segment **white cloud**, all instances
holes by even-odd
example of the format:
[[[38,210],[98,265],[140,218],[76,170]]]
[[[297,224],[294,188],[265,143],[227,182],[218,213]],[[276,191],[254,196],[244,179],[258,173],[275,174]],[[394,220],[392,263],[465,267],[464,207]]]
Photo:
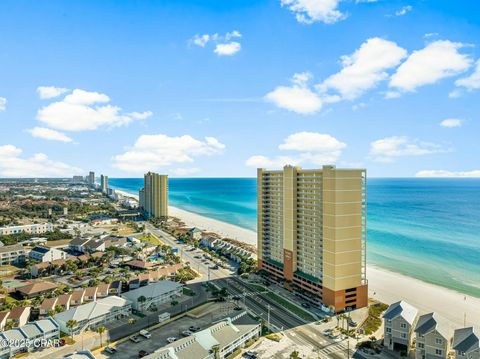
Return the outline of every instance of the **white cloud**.
[[[345,18],[345,15],[337,9],[340,0],[281,0],[281,5],[286,7],[295,14],[297,21],[302,23],[309,24],[319,21],[329,25]]]
[[[0,97],[0,112],[6,110],[7,99],[3,97]]]
[[[156,170],[177,164],[186,163],[192,163],[195,157],[212,155],[221,153],[226,146],[213,137],[207,137],[203,140],[198,140],[189,135],[185,135],[177,137],[172,137],[162,134],[156,135],[143,135],[138,138],[132,147],[125,152],[114,157],[114,167],[118,168],[125,171],[139,173],[151,170]]]
[[[72,138],[69,137],[63,133],[62,133],[58,131],[47,128],[39,127],[34,127],[34,128],[27,130],[33,137],[40,138],[48,140],[51,140],[65,142],[72,142]]]
[[[150,111],[143,112],[123,113],[120,107],[109,105],[110,99],[107,95],[96,92],[91,92],[79,89],[75,89],[72,93],[68,95],[62,100],[50,104],[41,108],[37,114],[37,119],[53,129],[72,131],[94,130],[100,127],[105,126],[113,127],[126,125],[135,120],[143,120],[152,115]]]
[[[425,48],[415,51],[408,57],[406,61],[399,66],[396,72],[391,78],[389,86],[405,91],[415,91],[417,87],[435,83],[444,78],[456,75],[468,69],[471,64],[471,60],[468,55],[462,54],[458,51],[465,45],[445,40],[439,40],[428,44]]]
[[[413,10],[412,6],[408,5],[406,6],[405,6],[395,12],[395,16],[402,16],[406,14],[411,11]]]
[[[85,171],[76,167],[61,162],[50,160],[46,154],[38,153],[29,158],[21,158],[22,150],[14,145],[2,145],[0,148],[0,176],[7,177],[69,177],[75,174],[81,174]]]
[[[480,89],[480,59],[478,60],[477,60],[475,69],[473,73],[469,76],[464,78],[458,79],[455,83],[455,85],[459,87],[463,87],[469,90],[476,90]]]
[[[233,56],[241,50],[241,46],[240,42],[236,41],[230,41],[233,39],[237,39],[242,37],[242,34],[238,30],[234,30],[223,35],[217,33],[211,34],[202,34],[204,35],[196,34],[191,40],[190,38],[190,43],[200,47],[205,48],[207,44],[211,43],[215,45],[213,52],[220,56]]]
[[[300,132],[289,135],[278,148],[283,151],[293,151],[292,155],[284,155],[271,158],[261,155],[254,155],[247,159],[246,165],[252,167],[257,167],[275,168],[282,167],[287,164],[296,165],[310,164],[319,166],[319,165],[335,163],[341,155],[342,151],[347,145],[330,135],[313,132]]]
[[[69,90],[70,89],[51,86],[40,86],[36,89],[38,94],[41,99],[49,99],[57,97],[69,91]]]
[[[293,76],[292,80],[292,86],[279,86],[265,96],[266,100],[273,103],[277,106],[284,109],[304,115],[309,114],[313,114],[319,111],[323,105],[319,95],[308,87],[308,81],[312,76],[308,73],[298,73]]]
[[[388,76],[387,70],[398,65],[407,54],[406,50],[400,47],[394,42],[382,39],[377,37],[368,39],[353,54],[342,56],[341,61],[343,67],[341,71],[327,78],[324,82],[317,86],[321,92],[326,93],[332,89],[338,92],[343,99],[351,100],[358,97],[368,90],[377,86],[378,83],[386,79]]]
[[[377,140],[371,143],[369,155],[373,160],[380,162],[393,162],[395,158],[407,156],[417,156],[449,152],[451,150],[447,150],[436,144],[410,139],[405,136],[393,136]]]
[[[464,171],[454,172],[456,171],[438,170],[424,170],[417,172],[415,176],[418,177],[428,177],[430,178],[434,177],[441,178],[450,178],[454,177],[461,178],[465,178],[480,177],[480,170]]]
[[[235,54],[241,50],[241,44],[238,42],[233,41],[228,43],[222,44],[217,44],[214,50],[215,53],[220,56],[231,56]]]
[[[464,122],[460,119],[457,119],[452,118],[448,119],[445,119],[440,122],[440,125],[444,127],[452,128],[457,127],[461,127],[463,123]]]

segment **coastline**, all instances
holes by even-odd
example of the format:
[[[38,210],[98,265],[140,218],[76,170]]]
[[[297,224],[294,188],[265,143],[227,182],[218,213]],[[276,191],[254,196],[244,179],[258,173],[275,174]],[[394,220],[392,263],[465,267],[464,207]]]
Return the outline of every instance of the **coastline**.
[[[464,319],[467,326],[471,325],[480,326],[480,298],[475,297],[429,283],[375,266],[367,264],[367,276],[369,283],[369,297],[388,304],[403,300],[408,302],[419,310],[420,314],[424,314],[433,311],[446,320],[452,330],[464,326]],[[184,221],[187,226],[193,226],[210,231],[216,232],[224,236],[239,240],[249,244],[256,245],[256,233],[250,230],[183,210],[176,207],[169,206],[170,214]],[[115,190],[120,194],[128,197],[132,197],[138,200],[138,196],[119,190]]]

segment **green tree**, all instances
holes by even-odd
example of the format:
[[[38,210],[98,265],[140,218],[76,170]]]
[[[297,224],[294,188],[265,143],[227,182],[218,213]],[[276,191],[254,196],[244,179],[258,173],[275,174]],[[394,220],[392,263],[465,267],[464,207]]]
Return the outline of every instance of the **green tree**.
[[[70,331],[71,336],[73,339],[73,329],[78,326],[78,322],[75,320],[71,319],[66,322],[66,326]]]
[[[106,327],[102,326],[101,326],[97,328],[96,331],[100,336],[100,346],[102,347],[103,345],[102,334],[106,331]]]

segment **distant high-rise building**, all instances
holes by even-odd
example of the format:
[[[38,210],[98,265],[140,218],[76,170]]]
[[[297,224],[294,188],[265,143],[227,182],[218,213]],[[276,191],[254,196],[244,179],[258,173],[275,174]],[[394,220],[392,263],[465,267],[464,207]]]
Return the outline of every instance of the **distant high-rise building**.
[[[102,174],[100,178],[100,188],[102,192],[103,193],[108,194],[108,176]]]
[[[362,169],[337,169],[333,166],[325,166],[321,169],[305,170],[299,167],[285,166],[283,170],[273,171],[258,168],[258,266],[283,282],[287,289],[300,291],[315,301],[340,311],[368,306],[368,288],[366,276],[366,171]]]
[[[75,175],[72,179],[72,183],[76,184],[81,183],[85,182],[84,181],[84,177],[82,176]]]
[[[146,214],[150,218],[152,217],[157,218],[164,218],[168,217],[168,176],[156,174],[157,173],[148,172],[144,177],[143,200],[143,208]]]
[[[140,209],[144,209],[145,203],[145,189],[143,188],[142,187],[139,191],[139,207]]]
[[[88,177],[88,181],[87,181],[90,186],[93,186],[95,183],[95,173],[92,171],[90,171]]]

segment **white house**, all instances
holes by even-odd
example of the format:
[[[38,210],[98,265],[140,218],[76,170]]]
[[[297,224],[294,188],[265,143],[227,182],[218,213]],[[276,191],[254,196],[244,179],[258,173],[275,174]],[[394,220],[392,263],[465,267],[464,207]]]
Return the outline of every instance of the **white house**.
[[[54,316],[55,321],[59,324],[61,331],[70,334],[78,334],[89,328],[94,329],[107,323],[118,320],[131,314],[131,303],[129,300],[116,296],[112,296],[75,307],[63,312],[59,313]],[[77,323],[77,327],[71,329],[67,327],[67,322],[74,319]]]
[[[17,244],[15,245],[0,246],[0,265],[7,265],[19,262],[23,262],[25,259],[26,252],[23,246]]]
[[[67,259],[67,253],[61,250],[55,248],[51,248],[43,246],[36,246],[30,250],[29,257],[30,259],[39,262],[51,262],[55,260],[62,259]]]
[[[53,223],[40,223],[38,224],[33,224],[14,226],[0,227],[0,235],[7,235],[23,233],[34,234],[41,234],[53,231]]]
[[[160,304],[172,301],[182,295],[182,291],[183,285],[179,283],[167,280],[163,280],[146,286],[123,293],[122,296],[130,301],[134,309],[141,311],[147,310],[154,306],[160,305]],[[142,297],[146,299],[143,301],[137,299]]]

